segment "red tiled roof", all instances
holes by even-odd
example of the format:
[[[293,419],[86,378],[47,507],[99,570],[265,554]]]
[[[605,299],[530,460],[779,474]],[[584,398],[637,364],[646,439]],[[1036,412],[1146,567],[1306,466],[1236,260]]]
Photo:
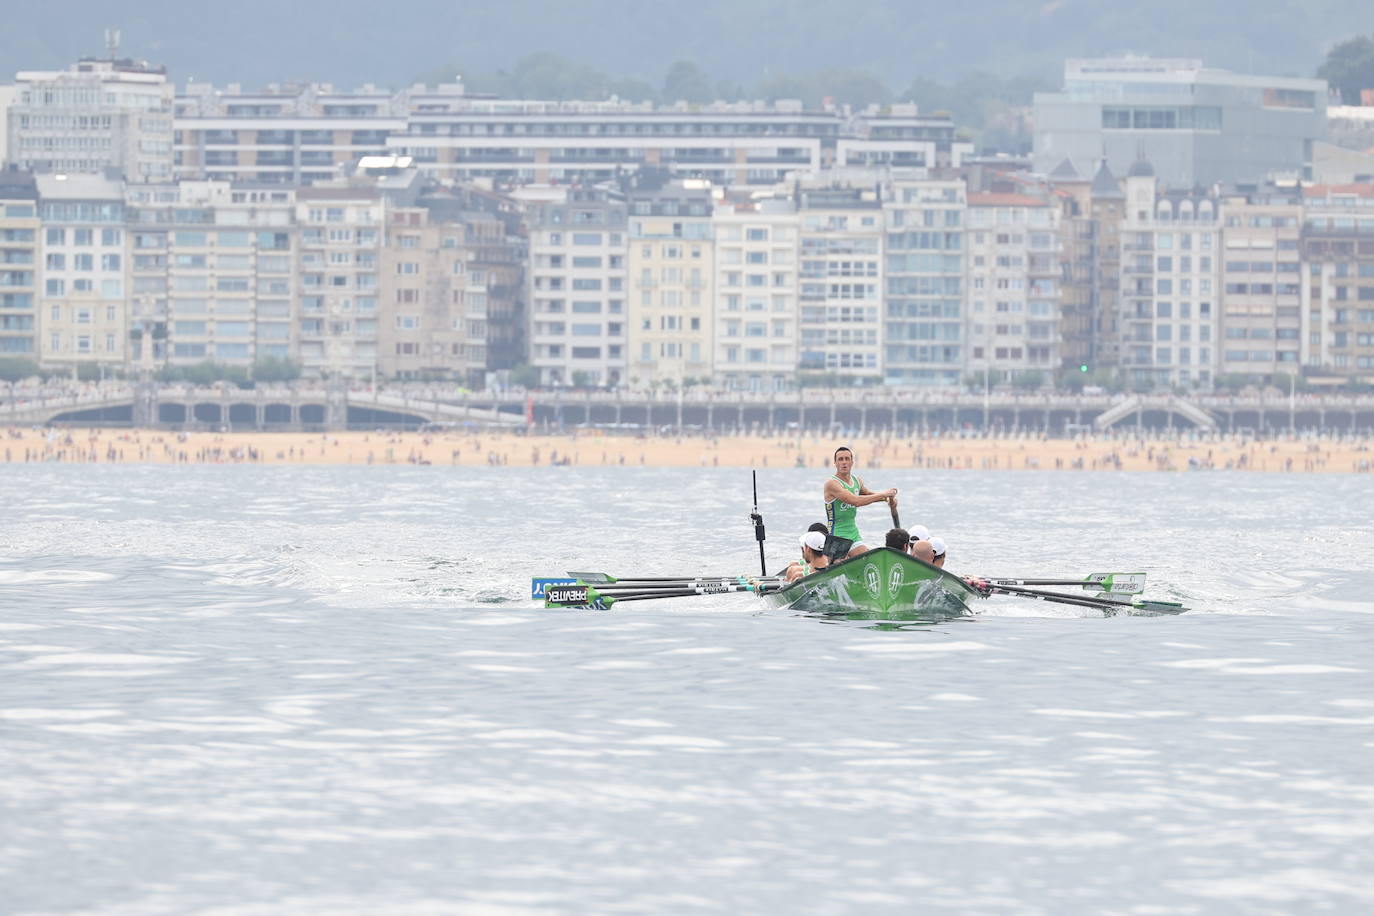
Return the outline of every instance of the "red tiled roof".
[[[1345,185],[1316,185],[1305,187],[1303,191],[1305,197],[1312,198],[1324,198],[1334,196],[1374,197],[1374,184],[1349,184]]]

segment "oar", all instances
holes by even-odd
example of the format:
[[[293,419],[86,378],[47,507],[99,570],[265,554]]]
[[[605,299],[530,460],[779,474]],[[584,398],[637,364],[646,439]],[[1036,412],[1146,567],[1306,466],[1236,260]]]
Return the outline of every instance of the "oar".
[[[594,587],[585,585],[549,587],[545,596],[545,607],[608,607],[619,602],[656,598],[685,597],[699,595],[749,591],[762,592],[770,590],[768,583],[758,585],[735,585],[696,589],[658,589],[646,591],[629,591],[619,594],[606,594]]]
[[[991,577],[985,580],[994,585],[1021,586],[1079,586],[1085,589],[1094,589],[1113,594],[1140,594],[1144,590],[1146,573],[1094,573],[1080,579],[1022,578]]]
[[[681,583],[747,582],[763,578],[778,578],[746,575],[705,575],[670,577],[619,577],[603,573],[569,571],[568,577],[582,583],[600,586],[605,585],[643,585],[649,587],[666,587]],[[565,584],[576,584],[570,581]]]
[[[901,528],[897,506],[895,502],[895,498],[888,499],[893,526],[895,528]]]
[[[991,592],[1038,599],[1052,602],[1114,611],[1122,609],[1130,609],[1162,614],[1182,613],[1188,609],[1182,603],[1143,599],[1133,599],[1121,600],[1010,586],[990,583]]]
[[[611,583],[623,581],[648,582],[672,582],[689,580],[697,577],[689,576],[667,577],[618,577],[599,572],[590,572],[568,571],[567,576],[589,583]],[[719,578],[727,578],[723,576]]]
[[[612,584],[598,584],[594,586],[600,594],[615,594],[688,590],[695,590],[701,593],[735,590],[740,587],[776,586],[783,581],[781,577],[755,577],[745,578],[693,580],[665,583],[644,583],[624,582]]]

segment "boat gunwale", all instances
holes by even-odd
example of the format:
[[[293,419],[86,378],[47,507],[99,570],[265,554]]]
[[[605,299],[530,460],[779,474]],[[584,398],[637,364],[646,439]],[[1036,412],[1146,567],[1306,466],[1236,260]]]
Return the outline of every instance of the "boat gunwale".
[[[887,551],[936,574],[933,578],[945,581],[959,589],[963,598],[985,596],[963,579],[937,566],[890,547],[882,546],[845,559],[809,574],[767,594],[771,596],[782,596],[796,588],[818,580],[847,565],[863,559],[876,552]]]

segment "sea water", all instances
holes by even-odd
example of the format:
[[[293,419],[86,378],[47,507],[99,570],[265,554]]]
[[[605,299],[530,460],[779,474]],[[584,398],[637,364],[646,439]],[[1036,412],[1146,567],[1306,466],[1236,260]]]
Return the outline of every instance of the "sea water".
[[[10,466],[0,474],[0,913],[219,913],[1225,913],[1369,912],[1374,906],[1374,477],[1336,475],[869,471],[870,486],[900,488],[899,513],[947,539],[953,572],[1028,577],[1147,571],[1150,595],[1194,608],[1179,617],[1102,619],[1089,609],[994,597],[971,619],[895,631],[792,615],[743,594],[622,604],[611,611],[544,610],[529,600],[529,578],[577,569],[624,575],[748,574],[758,569],[748,472],[721,469],[152,467]],[[817,471],[761,470],[758,489],[771,569],[791,558],[798,533],[823,515]],[[891,522],[881,505],[860,510],[861,527],[875,543]]]

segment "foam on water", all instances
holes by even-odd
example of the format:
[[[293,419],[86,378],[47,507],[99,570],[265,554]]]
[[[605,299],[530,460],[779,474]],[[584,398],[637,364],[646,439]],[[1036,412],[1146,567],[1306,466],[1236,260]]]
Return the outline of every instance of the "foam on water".
[[[543,611],[525,600],[528,576],[584,567],[643,574],[748,573],[757,559],[740,472],[390,468],[126,468],[12,467],[0,487],[0,879],[6,912],[210,913],[897,912],[1356,912],[1374,907],[1374,777],[1367,763],[1374,740],[1374,589],[1370,478],[872,472],[907,496],[901,513],[947,536],[956,570],[1015,576],[1148,570],[1151,594],[1198,608],[1182,617],[1085,619],[1080,609],[994,598],[977,619],[891,632],[762,611],[749,595],[638,603],[607,612]],[[760,491],[778,566],[820,507],[814,472],[764,472]]]

